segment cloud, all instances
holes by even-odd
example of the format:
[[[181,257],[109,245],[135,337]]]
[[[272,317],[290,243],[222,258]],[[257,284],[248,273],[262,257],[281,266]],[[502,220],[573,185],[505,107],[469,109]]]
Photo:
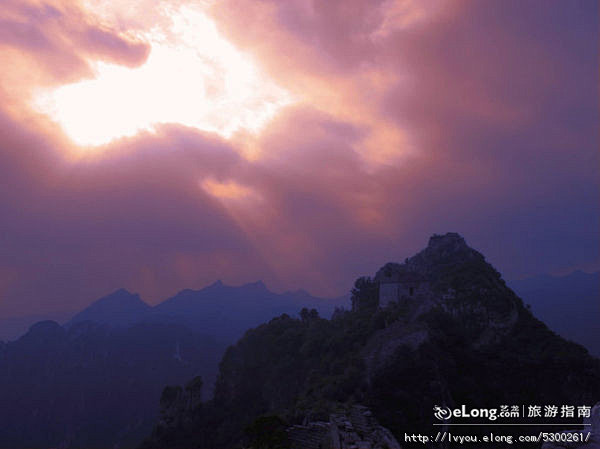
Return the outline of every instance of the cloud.
[[[353,183],[338,180],[332,190],[339,193],[334,204],[359,205],[348,192],[360,182],[360,192],[373,209],[372,215],[387,227],[386,238],[409,252],[421,245],[428,233],[453,229],[461,230],[511,277],[558,269],[561,264],[574,266],[579,259],[586,266],[598,265],[598,239],[594,230],[600,223],[598,206],[599,188],[596,170],[598,165],[597,40],[598,24],[593,19],[598,8],[579,1],[570,9],[556,1],[541,9],[538,2],[432,2],[424,9],[416,2],[371,2],[367,12],[359,2],[251,2],[242,15],[225,2],[218,2],[215,13],[228,37],[255,54],[285,83],[304,92],[307,103],[360,130],[360,137],[347,146],[333,144],[320,152],[339,161]],[[357,153],[364,159],[351,170],[344,164]],[[298,132],[280,132],[281,148]],[[325,162],[315,167],[335,173],[335,164]],[[323,183],[311,182],[316,191],[324,192]],[[371,247],[376,254],[386,250]]]
[[[0,259],[19,271],[19,281],[8,286],[3,306],[13,308],[17,299],[21,307],[51,307],[65,309],[84,291],[86,302],[93,294],[122,285],[141,291],[151,301],[173,293],[181,283],[196,286],[216,277],[253,279],[260,274],[263,263],[257,259],[243,231],[233,222],[220,204],[201,189],[200,184],[207,176],[227,178],[240,162],[239,156],[220,140],[185,129],[166,127],[157,133],[122,142],[110,158],[91,158],[69,162],[43,157],[53,150],[40,138],[28,136],[29,155],[17,152],[5,156],[3,170],[12,173],[9,196],[2,199],[2,235],[7,236]],[[24,174],[22,169],[29,157],[38,162]],[[5,122],[3,126],[10,127],[15,123]],[[27,136],[20,135],[18,140],[25,141]]]
[[[31,113],[25,121],[13,109],[25,109],[23,97],[7,91],[7,78],[0,78],[3,111],[0,115],[0,175],[10,188],[0,190],[2,253],[0,259],[2,277],[0,311],[8,313],[75,308],[112,289],[124,286],[155,302],[184,287],[200,287],[218,278],[234,284],[261,278],[277,289],[305,288],[316,293],[334,295],[347,291],[355,277],[371,273],[388,260],[401,260],[423,247],[432,232],[459,231],[509,278],[576,267],[598,267],[599,225],[597,66],[597,6],[589,2],[533,2],[291,1],[237,1],[234,9],[228,1],[216,2],[210,11],[222,33],[252,58],[299,101],[282,109],[258,135],[238,134],[229,140],[174,123],[108,144],[88,154],[77,148],[47,119]],[[147,48],[128,37],[128,27],[144,27],[144,16],[108,20],[79,7],[10,3],[2,18],[8,25],[0,34],[3,51],[40,66],[21,82],[25,88],[85,76],[90,58],[109,58],[127,66],[143,63]]]
[[[28,84],[43,85],[54,85],[92,76],[93,71],[89,61],[102,60],[131,67],[143,64],[150,50],[147,44],[108,27],[86,12],[79,2],[55,0],[49,3],[35,0],[5,0],[0,13],[0,58],[6,63],[4,72],[1,77],[3,84],[13,84],[13,89],[29,87]],[[25,96],[24,91],[19,90],[18,95]]]

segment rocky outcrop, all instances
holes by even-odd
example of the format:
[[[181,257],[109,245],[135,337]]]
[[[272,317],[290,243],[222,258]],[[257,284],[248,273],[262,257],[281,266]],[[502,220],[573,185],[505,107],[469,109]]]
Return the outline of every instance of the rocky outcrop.
[[[400,445],[390,431],[379,424],[367,407],[356,405],[343,412],[330,414],[329,422],[319,421],[293,426],[287,429],[289,439],[293,448],[302,449],[400,449]]]
[[[563,449],[567,448],[586,449],[600,449],[600,401],[592,408],[590,417],[583,420],[584,428],[579,430],[573,430],[562,432],[568,440],[567,434],[582,434],[587,441],[582,442],[576,441],[571,442],[549,443],[545,443],[542,445],[542,449]],[[589,438],[587,436],[588,432],[590,433]]]

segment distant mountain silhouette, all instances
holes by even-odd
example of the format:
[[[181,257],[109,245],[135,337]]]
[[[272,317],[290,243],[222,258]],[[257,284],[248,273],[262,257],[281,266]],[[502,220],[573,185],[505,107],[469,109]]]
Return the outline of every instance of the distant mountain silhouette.
[[[127,326],[144,320],[152,308],[140,299],[139,295],[131,293],[124,289],[120,289],[99,299],[77,314],[70,320],[66,323],[67,327],[79,322],[88,321],[116,326]]]
[[[304,291],[277,293],[272,292],[260,281],[239,286],[228,286],[218,281],[200,290],[184,290],[154,307],[151,314],[154,320],[168,319],[187,324],[225,342],[232,343],[240,337],[246,330],[283,313],[297,315],[302,308],[316,308],[322,316],[330,317],[336,307],[349,306],[349,296],[332,299],[325,299],[314,297]]]
[[[303,307],[315,307],[330,316],[336,306],[343,305],[348,298],[329,300],[316,298],[303,291],[278,294],[271,292],[261,281],[237,287],[226,286],[219,281],[201,290],[185,290],[155,307],[148,306],[138,295],[121,289],[99,299],[75,315],[62,326],[51,320],[38,322],[16,341],[0,344],[0,448],[85,447],[91,448],[134,447],[151,429],[157,417],[160,394],[165,384],[178,384],[196,376],[201,376],[206,390],[211,393],[218,368],[218,363],[227,345],[235,342],[247,329],[282,313],[297,315]]]
[[[50,320],[58,322],[65,322],[69,317],[73,316],[73,312],[52,312],[44,314],[32,314],[4,317],[0,319],[0,341],[10,341],[15,340],[25,334],[33,324],[41,321]]]
[[[526,304],[530,304],[534,314],[546,323],[550,328],[564,337],[584,345],[593,355],[600,356],[600,327],[597,322],[600,315],[600,272],[590,273],[576,271],[566,276],[557,276],[543,275],[521,280],[512,281],[507,284],[521,297]]]
[[[282,313],[296,315],[304,307],[317,309],[322,316],[330,317],[336,307],[349,307],[349,294],[335,298],[324,298],[314,297],[304,290],[292,292],[276,293],[269,290],[261,280],[240,286],[228,286],[218,280],[212,284],[199,290],[185,289],[153,307],[144,302],[138,294],[131,293],[125,289],[119,289],[99,299],[75,314],[65,322],[65,326],[69,327],[76,323],[87,321],[119,327],[126,327],[136,323],[145,322],[179,323],[185,324],[228,343],[232,343],[243,334],[245,330]],[[40,315],[8,318],[0,320],[0,340],[12,340],[24,334],[31,325],[39,321],[50,319],[60,321]]]

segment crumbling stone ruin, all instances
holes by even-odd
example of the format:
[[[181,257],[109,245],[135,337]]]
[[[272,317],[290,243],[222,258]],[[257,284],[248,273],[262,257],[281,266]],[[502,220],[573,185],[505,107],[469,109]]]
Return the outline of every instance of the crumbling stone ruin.
[[[378,272],[375,278],[379,285],[379,306],[383,308],[391,302],[397,302],[403,299],[408,300],[415,298],[420,295],[428,293],[428,284],[425,278],[419,274],[414,272],[408,271],[405,266],[397,264],[389,263]]]
[[[390,431],[379,424],[367,407],[357,405],[344,412],[331,414],[328,422],[324,421],[310,422],[303,425],[296,425],[287,429],[289,439],[293,448],[298,449],[401,449],[401,447]]]

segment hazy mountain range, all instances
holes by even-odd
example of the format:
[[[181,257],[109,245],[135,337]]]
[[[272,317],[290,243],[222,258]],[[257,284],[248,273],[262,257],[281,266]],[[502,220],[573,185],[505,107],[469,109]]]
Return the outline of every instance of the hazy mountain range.
[[[220,335],[224,329],[215,325],[214,317],[222,325],[224,309],[248,311],[254,322],[247,322],[251,326],[279,313],[297,313],[300,307],[314,307],[324,316],[329,316],[336,306],[349,306],[349,296],[323,300],[312,296],[303,290],[278,294],[269,291],[261,281],[238,287],[227,286],[219,281],[200,290],[184,290],[154,307],[149,306],[141,298],[122,289],[100,299],[76,314],[63,312],[52,315],[27,315],[0,319],[0,340],[11,341],[23,335],[32,324],[45,320],[69,323],[88,319],[99,322],[121,325],[149,318],[154,314],[163,314],[178,317],[187,322],[201,321]],[[576,271],[564,276],[541,275],[520,280],[507,281],[508,285],[523,299],[526,304],[530,304],[534,313],[560,335],[584,345],[594,354],[600,355],[600,329],[594,322],[594,317],[600,316],[600,272],[590,273]],[[250,306],[247,295],[252,289],[256,293],[262,289],[266,291],[264,295],[256,295],[264,308]],[[236,322],[241,317],[237,332],[245,330],[246,313],[239,313],[235,316],[231,315],[226,319]],[[190,305],[187,310],[184,304]]]
[[[0,444],[1,448],[72,447],[102,448],[119,446],[133,447],[149,433],[158,416],[160,394],[165,385],[180,383],[199,375],[204,380],[205,390],[211,391],[221,357],[227,345],[234,343],[246,330],[282,313],[296,315],[304,307],[315,307],[329,317],[336,306],[344,304],[346,299],[327,300],[313,297],[303,291],[278,294],[269,291],[262,282],[233,287],[217,282],[201,290],[185,290],[154,307],[149,306],[136,294],[120,289],[94,302],[62,325],[50,320],[38,322],[17,340],[0,344]]]
[[[331,299],[313,297],[305,291],[287,292],[279,294],[269,290],[262,281],[238,286],[229,286],[217,281],[201,290],[186,289],[153,307],[142,301],[139,296],[122,289],[98,300],[74,316],[66,323],[67,327],[82,321],[89,321],[121,327],[140,322],[160,323],[174,323],[183,324],[225,343],[232,343],[242,335],[244,331],[282,313],[297,315],[302,308],[316,308],[322,316],[330,317],[336,307],[349,306],[349,296]]]

